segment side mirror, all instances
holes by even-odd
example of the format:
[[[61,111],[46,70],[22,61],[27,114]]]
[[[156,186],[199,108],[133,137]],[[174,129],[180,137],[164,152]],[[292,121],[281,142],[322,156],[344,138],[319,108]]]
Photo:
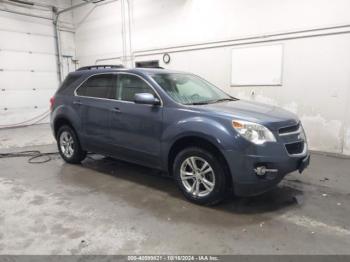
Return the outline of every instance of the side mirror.
[[[134,95],[134,102],[138,104],[158,105],[160,105],[160,102],[158,98],[154,97],[154,95],[150,93],[138,93]]]

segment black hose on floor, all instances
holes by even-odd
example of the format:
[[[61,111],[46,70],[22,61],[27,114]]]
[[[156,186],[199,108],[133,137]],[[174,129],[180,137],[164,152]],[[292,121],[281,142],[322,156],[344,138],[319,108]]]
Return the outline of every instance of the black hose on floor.
[[[29,157],[28,162],[28,163],[35,164],[40,164],[48,162],[52,160],[51,155],[56,155],[59,153],[57,152],[51,152],[43,153],[37,150],[33,150],[31,151],[25,151],[6,153],[0,153],[0,159],[5,158],[24,157]],[[37,160],[41,158],[45,158],[42,160]]]

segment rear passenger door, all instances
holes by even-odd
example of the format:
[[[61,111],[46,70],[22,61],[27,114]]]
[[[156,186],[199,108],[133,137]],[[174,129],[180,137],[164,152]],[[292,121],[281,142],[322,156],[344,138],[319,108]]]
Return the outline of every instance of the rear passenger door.
[[[162,105],[147,105],[134,103],[134,95],[137,93],[151,93],[160,99],[152,87],[141,77],[133,74],[123,73],[118,73],[116,101],[116,109],[111,116],[111,144],[113,144],[114,154],[118,157],[133,162],[148,166],[156,167],[160,167],[160,142],[162,130]]]
[[[87,80],[76,90],[75,105],[78,109],[82,123],[82,133],[81,135],[85,148],[96,153],[110,153],[107,151],[109,140],[110,110],[112,110],[115,102],[113,99],[115,97],[116,87],[116,75],[112,73],[105,73],[92,76]]]

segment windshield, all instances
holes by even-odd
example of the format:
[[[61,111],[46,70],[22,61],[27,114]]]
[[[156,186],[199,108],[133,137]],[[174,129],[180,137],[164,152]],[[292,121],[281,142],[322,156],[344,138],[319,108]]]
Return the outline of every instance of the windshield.
[[[182,104],[191,105],[197,105],[204,104],[215,103],[223,101],[232,101],[237,99],[233,98],[222,91],[213,85],[197,76],[191,74],[173,73],[167,74],[161,73],[163,74],[155,74],[151,77],[162,87],[165,92],[169,95],[177,102]]]

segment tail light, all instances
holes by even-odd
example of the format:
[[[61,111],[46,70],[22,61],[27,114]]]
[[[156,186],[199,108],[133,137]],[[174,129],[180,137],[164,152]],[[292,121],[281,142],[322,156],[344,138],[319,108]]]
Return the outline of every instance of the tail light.
[[[50,111],[52,111],[54,106],[55,98],[56,97],[51,97],[50,100]]]

